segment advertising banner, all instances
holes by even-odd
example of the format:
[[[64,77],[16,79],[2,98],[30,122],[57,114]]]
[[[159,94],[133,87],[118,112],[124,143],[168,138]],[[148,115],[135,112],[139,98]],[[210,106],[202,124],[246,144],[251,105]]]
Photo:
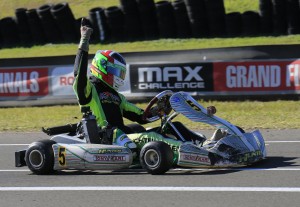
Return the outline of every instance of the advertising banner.
[[[70,65],[71,66],[62,66],[54,67],[51,71],[51,82],[52,82],[51,86],[52,90],[52,95],[55,96],[67,96],[71,95],[75,96],[72,85],[73,85],[74,79],[73,70],[74,66]]]
[[[282,91],[300,92],[300,60],[283,61],[266,60],[262,61],[254,61],[232,62],[218,62],[214,63],[214,90],[217,92],[234,92],[240,91],[252,92],[263,91],[284,92]]]
[[[141,93],[145,92],[149,93],[154,92],[159,92],[164,90],[181,91],[193,92],[196,91],[213,91],[213,72],[212,63],[162,63],[158,64],[131,64],[129,68],[130,75],[131,91],[133,93]]]
[[[49,94],[48,85],[48,68],[6,68],[0,70],[0,97],[26,97],[41,96],[45,96]]]
[[[300,59],[287,60],[271,59],[263,60],[238,60],[223,62],[219,61],[213,62],[183,62],[179,63],[171,62],[128,63],[125,84],[119,91],[128,98],[141,98],[152,97],[163,90],[182,91],[189,92],[194,95],[223,96],[237,95],[241,96],[254,95],[296,95],[300,94]],[[0,66],[0,105],[5,106],[7,101],[15,101],[17,106],[23,103],[20,101],[34,101],[46,104],[72,103],[76,103],[76,97],[72,86],[74,81],[73,72],[73,64],[57,64],[53,64],[44,66],[34,66],[16,67],[10,66],[4,67]],[[87,69],[89,75],[89,66]]]

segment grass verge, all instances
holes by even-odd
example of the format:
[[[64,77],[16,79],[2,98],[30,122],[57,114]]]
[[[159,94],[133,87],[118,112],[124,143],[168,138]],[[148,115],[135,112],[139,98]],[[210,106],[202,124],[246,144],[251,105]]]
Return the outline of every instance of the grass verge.
[[[202,102],[201,100],[202,105],[205,106],[213,105],[217,107],[217,113],[216,115],[229,121],[234,124],[247,129],[286,129],[299,128],[300,112],[300,106],[298,101],[274,101],[266,102],[254,101],[232,102],[228,101],[224,102],[218,101],[212,101]],[[78,105],[72,105],[68,106],[35,107],[17,108],[0,108],[0,114],[2,118],[0,121],[0,131],[40,131],[42,127],[49,127],[62,125],[70,123],[76,123],[80,121],[81,117],[80,111]],[[186,126],[193,130],[206,129],[211,129],[210,126],[199,123],[191,122],[181,115],[176,118],[176,120],[185,123]],[[158,126],[160,121],[145,125],[147,127]],[[139,103],[138,106],[145,109],[146,104]],[[127,120],[124,120],[126,124],[131,123]]]

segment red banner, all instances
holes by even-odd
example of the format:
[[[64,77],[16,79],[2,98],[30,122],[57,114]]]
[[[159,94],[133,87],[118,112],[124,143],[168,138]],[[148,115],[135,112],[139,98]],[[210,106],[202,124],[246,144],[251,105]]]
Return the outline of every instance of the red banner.
[[[237,62],[220,62],[214,63],[214,89],[216,92],[221,91],[223,92],[228,91],[253,91],[251,92],[260,91],[295,91],[300,90],[300,60],[286,61],[259,61]]]
[[[0,69],[0,97],[15,96],[43,96],[48,95],[48,68],[19,68],[15,69]]]

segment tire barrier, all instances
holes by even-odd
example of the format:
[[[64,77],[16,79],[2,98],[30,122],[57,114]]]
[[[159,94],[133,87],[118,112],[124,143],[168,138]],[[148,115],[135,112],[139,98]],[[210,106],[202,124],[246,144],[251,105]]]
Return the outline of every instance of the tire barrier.
[[[41,21],[45,35],[46,39],[46,42],[51,43],[58,43],[63,42],[62,39],[61,33],[59,29],[55,20],[52,15],[51,10],[52,5],[46,4],[44,5],[43,5],[37,9],[37,12]]]
[[[27,45],[31,45],[32,43],[32,37],[28,22],[27,13],[26,15],[27,9],[25,8],[17,8],[15,11],[16,21],[18,32],[18,33],[20,40],[20,44],[25,46]]]
[[[269,35],[272,34],[273,30],[273,22],[272,18],[273,14],[272,5],[272,0],[260,0],[259,3],[260,22],[260,28],[261,34],[265,35]]]
[[[144,38],[148,40],[152,39],[156,39],[159,37],[158,28],[158,24],[156,14],[156,9],[155,5],[154,0],[136,0],[138,7],[139,12],[142,25],[143,32],[144,34]]]
[[[72,12],[70,8],[69,7],[68,3],[60,3],[51,7],[51,13],[61,33],[62,39],[63,37],[63,42],[69,43],[72,42],[77,42],[77,41],[79,37],[79,32],[76,28],[76,21]]]
[[[12,47],[16,46],[20,43],[18,33],[17,25],[13,17],[5,17],[0,20],[0,24],[1,30],[0,30],[3,43],[2,46],[5,47]]]
[[[233,12],[226,14],[225,18],[226,24],[226,33],[228,37],[237,37],[242,35],[242,16],[240,12]]]
[[[287,34],[287,29],[286,12],[286,1],[284,0],[272,0],[273,10],[273,33],[276,35],[283,35]]]
[[[158,23],[159,33],[160,38],[176,38],[176,24],[174,20],[174,11],[172,5],[169,1],[160,1],[155,4],[156,6],[156,10]]]
[[[38,45],[43,44],[47,41],[46,40],[42,24],[41,23],[39,16],[38,18],[37,10],[35,9],[29,9],[31,10],[27,10],[26,13],[28,21],[28,23],[31,35],[32,35],[32,43]]]
[[[184,0],[189,18],[193,37],[208,37],[209,33],[208,26],[206,11],[205,6],[205,0]]]
[[[93,30],[92,36],[91,39],[92,42],[95,43],[101,42],[102,43],[108,40],[109,34],[109,32],[105,14],[104,10],[105,9],[101,7],[97,7],[89,10],[89,20],[92,26]]]
[[[174,10],[174,15],[176,26],[176,33],[178,38],[186,38],[191,37],[191,29],[189,19],[187,12],[186,6],[183,0],[177,0],[173,2],[172,1],[172,5]]]
[[[255,36],[259,35],[260,31],[260,22],[259,15],[257,12],[251,11],[247,11],[242,14],[242,27],[243,35],[246,36]]]
[[[226,32],[225,23],[225,9],[224,5],[223,0],[205,0],[205,6],[208,20],[208,24],[210,35],[210,36],[215,37],[225,36],[226,35],[225,30]]]
[[[124,23],[125,23],[124,19],[124,15],[122,11],[119,7],[115,6],[114,6],[106,8],[105,10],[105,14],[107,21],[108,27],[110,31],[110,36],[109,41],[113,42],[124,41],[126,40],[125,34],[125,30]]]
[[[300,15],[299,0],[288,0],[286,1],[287,7],[286,6],[287,12],[287,33],[290,34],[299,34],[300,32]]]
[[[91,39],[92,44],[125,41],[150,40],[161,38],[201,38],[224,37],[257,36],[262,35],[271,36],[300,34],[300,0],[259,0],[259,11],[247,11],[242,14],[238,12],[225,13],[224,0],[163,0],[159,1],[149,0],[119,0],[121,6],[113,6],[106,8],[98,7],[90,9],[88,13],[88,19],[94,30]],[[0,48],[10,47],[38,45],[48,43],[75,43],[79,41],[80,33],[80,24],[81,18],[75,18],[68,3],[60,3],[56,4],[46,4],[41,6],[36,9],[16,8],[14,17],[1,18],[0,23]]]
[[[131,41],[144,39],[143,38],[143,35],[144,37],[142,26],[139,12],[138,7],[136,0],[120,0],[121,8],[122,12],[124,13],[125,21],[125,32],[127,36],[127,40]]]

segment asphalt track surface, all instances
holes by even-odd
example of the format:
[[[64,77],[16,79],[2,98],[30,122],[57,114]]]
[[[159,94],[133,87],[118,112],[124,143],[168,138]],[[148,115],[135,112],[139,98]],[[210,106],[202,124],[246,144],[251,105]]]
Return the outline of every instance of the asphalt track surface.
[[[291,130],[261,130],[266,142],[268,155],[267,159],[253,166],[230,169],[177,169],[171,170],[164,175],[156,176],[150,175],[139,169],[119,171],[86,171],[82,172],[74,171],[63,171],[54,175],[40,176],[32,174],[27,167],[18,168],[14,167],[14,151],[26,148],[28,144],[36,140],[48,138],[46,134],[38,133],[0,133],[0,207],[23,207],[70,206],[74,207],[81,206],[102,206],[109,207],[120,206],[124,207],[143,206],[155,207],[160,206],[166,207],[170,206],[197,207],[202,206],[213,207],[218,206],[227,207],[231,206],[254,207],[280,207],[284,206],[295,207],[300,205],[300,128]],[[205,130],[204,134],[212,133]]]

